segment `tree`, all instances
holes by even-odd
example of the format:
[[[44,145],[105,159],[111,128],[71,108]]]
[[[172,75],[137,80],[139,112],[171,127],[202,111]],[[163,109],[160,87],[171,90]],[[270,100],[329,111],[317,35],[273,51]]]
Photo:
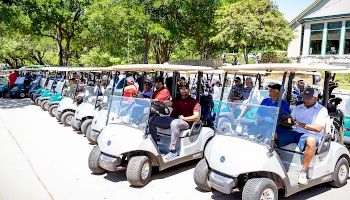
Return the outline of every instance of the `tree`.
[[[18,4],[28,17],[31,21],[31,34],[38,36],[44,36],[52,38],[56,41],[59,63],[57,63],[61,66],[65,66],[69,64],[69,60],[71,56],[70,47],[72,40],[78,35],[82,28],[83,16],[86,11],[86,7],[92,2],[88,0],[24,0],[18,2]]]
[[[224,6],[217,11],[217,16],[216,23],[218,27],[218,33],[212,40],[216,42],[226,42],[230,47],[242,49],[246,63],[248,63],[248,54],[254,50],[267,50],[274,49],[285,50],[288,44],[293,38],[292,30],[288,27],[288,23],[283,16],[278,10],[277,6],[273,4],[271,0],[250,0],[246,1],[242,1]]]

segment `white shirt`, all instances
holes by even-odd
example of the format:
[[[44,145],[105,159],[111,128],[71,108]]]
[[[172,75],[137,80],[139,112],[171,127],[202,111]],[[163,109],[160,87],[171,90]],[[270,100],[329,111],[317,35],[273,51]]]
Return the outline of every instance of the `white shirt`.
[[[303,104],[296,106],[293,110],[291,114],[292,118],[297,121],[306,124],[318,125],[325,126],[329,117],[327,109],[323,106],[317,102],[316,102],[314,106],[308,108]],[[322,136],[324,133],[324,129],[320,132],[316,132],[307,130],[299,126],[298,126],[293,130],[295,131],[306,134],[313,134],[318,136]]]

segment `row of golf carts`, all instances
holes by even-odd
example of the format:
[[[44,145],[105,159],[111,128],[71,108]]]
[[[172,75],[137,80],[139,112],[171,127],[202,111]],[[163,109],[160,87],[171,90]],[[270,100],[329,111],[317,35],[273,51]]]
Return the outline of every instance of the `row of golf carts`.
[[[95,73],[94,79],[96,84],[80,85],[71,79],[58,81],[41,78],[40,89],[31,91],[29,95],[33,101],[65,125],[83,133],[93,147],[88,159],[88,165],[94,175],[112,171],[125,170],[126,176],[131,185],[140,187],[144,186],[151,181],[152,168],[156,167],[161,171],[192,160],[199,160],[194,172],[194,181],[201,190],[206,191],[216,190],[229,195],[237,189],[242,190],[242,199],[278,199],[278,195],[287,196],[322,183],[329,182],[336,187],[343,187],[348,181],[350,155],[348,150],[344,145],[344,113],[338,108],[342,101],[332,94],[334,87],[332,79],[336,73],[347,73],[347,68],[320,64],[314,65],[292,64],[225,65],[218,70],[211,70],[207,67],[161,64],[140,64],[138,65],[121,65],[104,68],[52,68],[46,70],[85,73]],[[277,148],[274,141],[274,137],[279,121],[279,107],[264,106],[260,105],[261,101],[269,95],[264,85],[264,75],[274,73],[282,75],[279,106],[282,98],[292,103],[292,83],[296,76],[302,74],[311,76],[324,74],[324,85],[318,88],[323,92],[319,99],[329,112],[330,118],[325,126],[325,134],[322,138],[308,171],[308,185],[298,185],[297,172],[302,168],[303,152],[294,144]],[[171,136],[170,129],[157,129],[158,136],[156,142],[147,131],[150,123],[157,116],[168,116],[172,110],[163,103],[146,98],[123,96],[127,76],[140,76],[139,87],[141,91],[146,79],[154,83],[157,76],[166,78],[167,86],[175,98],[177,91],[177,76],[186,76],[191,84],[192,96],[200,102],[202,110],[201,121],[196,122],[188,129],[181,132],[177,149],[178,156],[171,160],[164,159],[163,155],[168,153]],[[246,100],[235,102],[228,102],[228,94],[236,76],[244,77],[248,76],[254,78],[254,86]],[[218,99],[214,99],[204,81],[211,82],[215,75],[222,82],[221,93]],[[108,77],[110,83],[102,84],[104,74]],[[261,117],[258,113],[265,113]]]

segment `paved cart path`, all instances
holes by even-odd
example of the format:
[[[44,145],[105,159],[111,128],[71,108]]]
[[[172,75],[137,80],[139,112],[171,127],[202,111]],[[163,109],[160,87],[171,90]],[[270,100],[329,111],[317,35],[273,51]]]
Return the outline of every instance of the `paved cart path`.
[[[85,137],[73,131],[71,127],[64,127],[37,106],[32,105],[31,101],[27,99],[20,100],[0,99],[0,200],[45,199],[60,199],[64,200],[77,199],[166,199],[215,199],[219,200],[240,199],[241,194],[239,192],[229,195],[224,195],[218,192],[210,193],[204,193],[197,190],[193,180],[193,168],[196,163],[192,162],[161,172],[154,173],[152,182],[143,188],[134,188],[130,186],[125,177],[125,171],[119,171],[98,176],[92,175],[87,165],[88,156],[93,146],[89,145]],[[350,195],[350,184],[342,188],[335,189],[322,185],[293,196],[287,199],[348,199]]]

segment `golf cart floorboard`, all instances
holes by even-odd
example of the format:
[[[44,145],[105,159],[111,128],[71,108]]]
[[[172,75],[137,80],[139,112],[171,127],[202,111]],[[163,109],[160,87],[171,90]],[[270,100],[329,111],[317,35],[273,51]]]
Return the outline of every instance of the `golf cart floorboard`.
[[[159,170],[161,171],[174,166],[187,162],[193,160],[197,159],[201,159],[203,156],[203,152],[199,152],[197,153],[185,156],[177,156],[177,157],[173,159],[168,161],[164,161],[163,157],[162,155],[158,156],[158,160],[160,161],[159,166]]]

